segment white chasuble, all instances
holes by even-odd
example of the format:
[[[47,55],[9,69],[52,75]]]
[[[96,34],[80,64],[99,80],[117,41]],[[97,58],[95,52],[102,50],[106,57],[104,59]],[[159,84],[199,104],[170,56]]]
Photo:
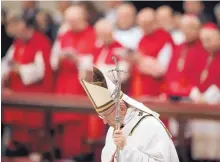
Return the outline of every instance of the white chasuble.
[[[168,132],[161,122],[155,117],[149,114],[134,108],[129,108],[126,114],[124,122],[125,126],[121,129],[126,137],[126,144],[124,148],[120,152],[120,162],[179,162],[175,147]],[[116,161],[115,155],[116,147],[113,140],[113,134],[114,128],[110,127],[107,134],[106,141],[105,145],[102,151],[102,162],[109,162]]]

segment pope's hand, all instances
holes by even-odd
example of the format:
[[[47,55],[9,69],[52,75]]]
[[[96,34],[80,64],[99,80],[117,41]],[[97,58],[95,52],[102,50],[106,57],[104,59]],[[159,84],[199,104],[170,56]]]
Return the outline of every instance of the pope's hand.
[[[122,150],[126,144],[126,139],[122,131],[120,130],[115,130],[114,133],[113,137],[114,141],[115,144]]]

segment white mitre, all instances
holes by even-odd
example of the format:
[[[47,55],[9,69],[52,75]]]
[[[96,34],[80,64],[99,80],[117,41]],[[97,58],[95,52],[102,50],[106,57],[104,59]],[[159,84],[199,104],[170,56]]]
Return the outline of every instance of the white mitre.
[[[116,85],[103,73],[97,68],[95,67],[93,67],[93,82],[88,82],[82,79],[81,78],[81,83],[83,87],[91,101],[95,109],[98,113],[103,112],[107,110],[113,106],[115,104],[113,98],[111,94],[113,94],[114,90],[116,89]],[[153,115],[154,117],[159,118],[159,114],[151,110],[142,103],[139,102],[131,98],[125,94],[121,91],[121,99],[125,102],[131,106],[149,114]]]

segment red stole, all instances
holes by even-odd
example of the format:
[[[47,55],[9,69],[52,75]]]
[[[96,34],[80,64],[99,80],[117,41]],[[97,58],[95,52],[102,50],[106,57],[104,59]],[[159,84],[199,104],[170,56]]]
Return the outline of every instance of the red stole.
[[[199,58],[199,62],[200,62],[199,66],[196,68],[197,74],[196,86],[198,87],[201,92],[205,92],[210,86],[214,84],[219,88],[220,88],[220,54],[220,50],[212,54],[206,52]]]

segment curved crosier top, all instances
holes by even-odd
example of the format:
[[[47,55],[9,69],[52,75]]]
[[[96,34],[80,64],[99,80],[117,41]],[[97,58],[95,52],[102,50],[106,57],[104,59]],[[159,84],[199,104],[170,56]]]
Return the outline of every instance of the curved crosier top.
[[[98,113],[103,112],[107,110],[112,107],[115,103],[113,98],[112,95],[115,89],[116,89],[116,85],[103,73],[97,68],[94,65],[93,70],[93,80],[92,82],[88,82],[82,79],[80,80],[83,87],[92,103],[95,109]],[[143,104],[131,98],[125,94],[121,91],[121,96],[120,94],[121,99],[131,106],[136,108],[140,110],[148,113],[152,115],[157,118],[159,117],[159,114],[151,110]]]

